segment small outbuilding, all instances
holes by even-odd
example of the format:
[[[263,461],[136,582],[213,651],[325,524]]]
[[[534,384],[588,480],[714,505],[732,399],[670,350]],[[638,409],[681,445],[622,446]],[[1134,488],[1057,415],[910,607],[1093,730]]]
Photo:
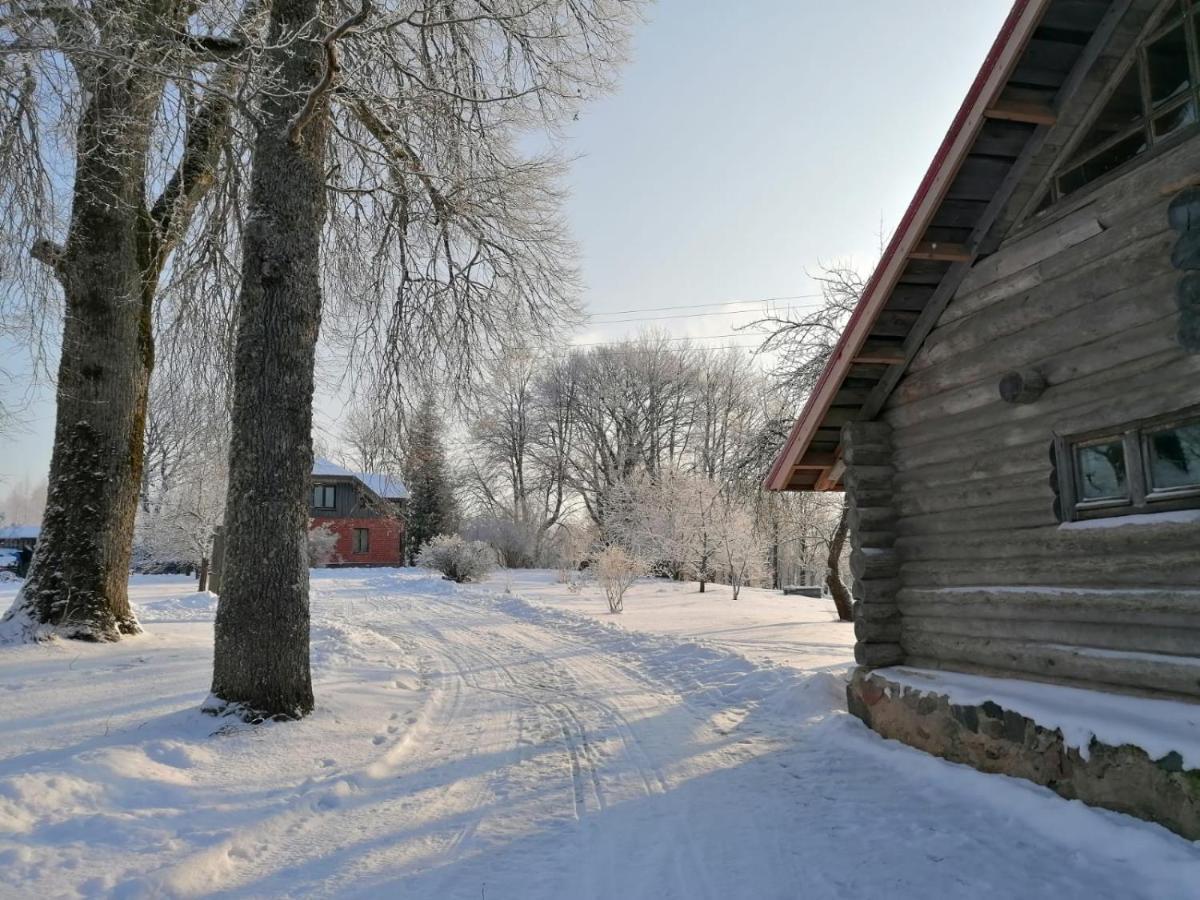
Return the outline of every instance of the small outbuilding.
[[[1068,796],[1149,818],[1200,839],[1200,0],[1017,0],[767,480],[774,491],[846,490],[851,509],[857,671],[849,687],[849,709],[880,733],[982,769],[1028,777]]]

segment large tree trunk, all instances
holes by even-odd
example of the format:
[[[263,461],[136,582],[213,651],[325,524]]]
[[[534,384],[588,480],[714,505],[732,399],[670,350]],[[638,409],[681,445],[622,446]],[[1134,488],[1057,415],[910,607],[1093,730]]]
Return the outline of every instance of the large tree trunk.
[[[146,205],[145,189],[151,133],[164,82],[157,37],[184,26],[185,8],[178,0],[148,0],[139,6],[127,5],[122,15],[102,15],[101,46],[117,48],[80,71],[89,97],[78,128],[72,215],[65,249],[43,240],[32,249],[35,256],[54,270],[63,288],[66,312],[57,387],[56,425],[45,516],[30,577],[3,620],[25,637],[57,636],[109,641],[141,630],[128,602],[127,584],[138,495],[142,480],[144,437],[150,375],[154,360],[152,307],[164,263],[189,221],[199,198],[209,187],[229,127],[230,103],[221,89],[210,93],[190,118],[178,167],[152,207]],[[218,77],[226,89],[234,71],[229,68]]]
[[[840,621],[853,621],[852,596],[842,581],[840,567],[842,555],[849,528],[848,507],[844,506],[829,549],[826,583],[832,596]]]
[[[268,69],[279,80],[261,95],[260,125],[254,148],[250,216],[245,235],[235,371],[229,482],[224,529],[225,555],[215,633],[212,712],[236,712],[251,721],[263,717],[298,718],[314,707],[310,671],[308,558],[306,542],[312,450],[311,433],[315,351],[321,312],[320,238],[326,212],[324,167],[327,109],[322,98],[296,141],[289,138],[290,127],[322,73],[322,46],[309,36],[290,43],[281,38],[318,16],[319,0],[274,0],[270,7]]]
[[[33,254],[53,267],[64,289],[65,320],[58,377],[55,438],[49,478],[47,508],[29,579],[4,619],[33,637],[59,636],[107,642],[141,630],[128,602],[127,583],[143,451],[142,439],[153,350],[150,307],[157,276],[148,285],[147,274],[152,268],[152,229],[143,194],[151,122],[162,88],[162,79],[119,59],[108,62],[98,76],[80,123],[72,215],[65,249],[41,241]]]

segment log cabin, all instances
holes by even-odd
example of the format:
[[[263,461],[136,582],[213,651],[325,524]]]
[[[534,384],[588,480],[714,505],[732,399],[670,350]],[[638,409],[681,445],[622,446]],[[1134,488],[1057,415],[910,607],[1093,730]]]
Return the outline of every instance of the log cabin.
[[[1195,840],[1200,834],[1200,463],[1200,0],[1017,0],[766,480],[770,490],[845,490],[851,523],[857,668],[848,687],[849,709],[878,732],[959,762],[1032,779],[1064,795],[1155,820]],[[1055,718],[1055,710],[1097,709],[1087,740]],[[1158,723],[1141,736],[1120,724],[1132,717]]]

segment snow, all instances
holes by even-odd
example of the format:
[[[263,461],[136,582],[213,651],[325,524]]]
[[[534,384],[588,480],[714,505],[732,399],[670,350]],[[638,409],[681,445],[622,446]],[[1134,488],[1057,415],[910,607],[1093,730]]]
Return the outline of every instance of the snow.
[[[314,462],[312,473],[314,476],[339,477],[351,477],[360,481],[379,497],[386,499],[408,499],[409,492],[405,484],[400,480],[383,473],[355,472],[323,458],[316,458]]]
[[[0,527],[0,540],[34,540],[38,538],[41,530],[40,526],[33,525],[14,524]]]
[[[313,655],[317,710],[303,722],[246,727],[200,714],[210,678],[213,600],[184,576],[135,576],[130,593],[147,634],[112,645],[56,643],[0,647],[0,894],[6,897],[373,897],[549,900],[553,898],[765,898],[920,897],[1189,898],[1200,881],[1200,847],[1147,822],[1065,801],[1030,783],[978,773],[879,738],[843,711],[850,628],[834,621],[828,602],[747,590],[736,605],[719,585],[701,597],[692,585],[642,583],[631,590],[624,616],[608,616],[594,587],[571,592],[549,573],[512,573],[479,586],[455,586],[423,571],[338,569],[313,572]],[[0,607],[12,601],[16,586],[0,584]]]
[[[1107,529],[1134,526],[1143,526],[1200,523],[1200,510],[1169,511],[1073,521],[1060,524],[1058,530],[1082,530]]]
[[[951,672],[896,667],[876,670],[881,677],[893,682],[949,697],[952,702],[964,705],[977,705],[990,701],[1032,719],[1045,728],[1061,730],[1067,746],[1076,748],[1086,760],[1092,737],[1112,746],[1132,744],[1144,749],[1152,759],[1160,759],[1173,752],[1180,753],[1185,769],[1200,769],[1200,704],[1136,697],[1014,679],[1001,679]]]

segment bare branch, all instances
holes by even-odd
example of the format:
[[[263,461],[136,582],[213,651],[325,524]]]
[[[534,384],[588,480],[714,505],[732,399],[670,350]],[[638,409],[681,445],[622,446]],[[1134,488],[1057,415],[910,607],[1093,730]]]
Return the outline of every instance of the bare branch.
[[[372,9],[371,0],[363,0],[360,10],[337,25],[322,41],[325,58],[325,62],[321,78],[309,93],[303,105],[288,125],[288,139],[293,144],[299,144],[305,127],[312,119],[334,85],[335,80],[340,70],[337,41],[366,21]]]

